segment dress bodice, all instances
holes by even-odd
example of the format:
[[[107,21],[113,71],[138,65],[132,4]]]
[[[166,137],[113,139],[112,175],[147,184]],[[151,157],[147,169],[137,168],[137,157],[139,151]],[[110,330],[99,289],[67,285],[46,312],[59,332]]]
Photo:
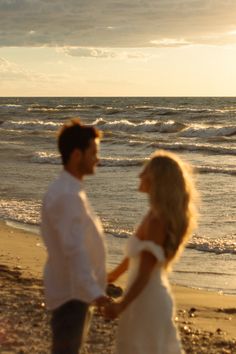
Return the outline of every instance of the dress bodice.
[[[136,237],[137,236],[133,236],[131,237],[130,237],[127,243],[126,251],[126,255],[131,258],[134,257],[138,256],[142,251],[148,251],[154,255],[158,261],[161,264],[165,262],[165,257],[163,248],[159,245],[150,240],[142,240]]]
[[[164,269],[163,265],[165,261],[165,257],[163,248],[152,241],[148,240],[142,240],[136,237],[137,236],[133,236],[129,238],[127,243],[125,253],[127,257],[129,257],[130,261],[128,275],[128,285],[127,290],[132,283],[135,278],[137,274],[140,261],[141,251],[147,251],[151,253],[156,257],[157,261],[152,273],[151,277],[150,282],[159,280],[159,283],[166,283],[166,282],[163,270]]]

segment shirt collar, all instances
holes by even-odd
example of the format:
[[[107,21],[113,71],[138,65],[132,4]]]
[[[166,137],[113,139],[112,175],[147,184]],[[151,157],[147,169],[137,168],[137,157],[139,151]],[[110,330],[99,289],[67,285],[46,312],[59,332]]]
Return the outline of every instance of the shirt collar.
[[[74,186],[79,189],[83,189],[83,182],[77,178],[75,177],[64,169],[63,169],[61,173],[61,177],[64,179],[65,179],[70,182],[70,184]]]

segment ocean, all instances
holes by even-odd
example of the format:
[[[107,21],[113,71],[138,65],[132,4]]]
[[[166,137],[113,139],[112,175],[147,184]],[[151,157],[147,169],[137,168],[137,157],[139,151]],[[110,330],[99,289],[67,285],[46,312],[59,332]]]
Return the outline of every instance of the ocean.
[[[146,212],[148,207],[147,196],[138,192],[139,174],[145,161],[157,149],[164,149],[175,152],[192,164],[195,170],[197,187],[201,198],[199,214],[199,225],[180,259],[174,266],[170,278],[172,283],[190,287],[236,295],[236,114],[236,98],[183,98],[154,97],[78,98],[46,98],[0,98],[0,161],[1,201],[0,218],[12,226],[31,230],[35,233],[39,233],[41,200],[48,185],[58,174],[62,168],[56,144],[57,129],[70,118],[80,117],[83,123],[95,126],[103,132],[103,138],[100,145],[100,162],[95,175],[85,179],[86,190],[93,206],[103,223],[108,249],[108,264],[111,268],[121,260],[127,238],[132,234]]]

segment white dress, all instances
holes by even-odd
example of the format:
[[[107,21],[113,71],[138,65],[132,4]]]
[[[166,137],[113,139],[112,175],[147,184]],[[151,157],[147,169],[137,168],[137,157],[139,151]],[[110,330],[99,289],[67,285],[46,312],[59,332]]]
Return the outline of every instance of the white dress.
[[[169,288],[168,280],[164,268],[162,265],[165,259],[163,248],[151,241],[141,240],[134,236],[129,239],[127,246],[127,255],[130,259],[128,277],[127,292],[136,277],[139,265],[141,252],[145,250],[151,252],[158,260],[147,285],[138,296],[124,311],[121,315],[119,321],[117,337],[117,354],[178,354],[183,353],[177,331],[173,321],[174,310],[172,297]]]

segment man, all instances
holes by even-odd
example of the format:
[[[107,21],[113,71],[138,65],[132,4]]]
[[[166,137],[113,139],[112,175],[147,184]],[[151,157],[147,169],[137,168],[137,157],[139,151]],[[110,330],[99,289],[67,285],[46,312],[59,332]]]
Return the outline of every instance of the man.
[[[108,300],[105,294],[106,283],[105,252],[102,233],[102,228],[100,222],[90,207],[83,185],[84,176],[93,174],[97,163],[99,133],[95,128],[82,125],[78,120],[74,120],[62,128],[59,134],[58,145],[64,167],[60,175],[50,186],[44,198],[42,210],[42,234],[48,253],[48,257],[44,273],[45,292],[47,306],[52,312],[51,324],[52,328],[52,354],[77,354],[81,345],[85,326],[88,307],[92,302],[100,306],[104,305]]]

